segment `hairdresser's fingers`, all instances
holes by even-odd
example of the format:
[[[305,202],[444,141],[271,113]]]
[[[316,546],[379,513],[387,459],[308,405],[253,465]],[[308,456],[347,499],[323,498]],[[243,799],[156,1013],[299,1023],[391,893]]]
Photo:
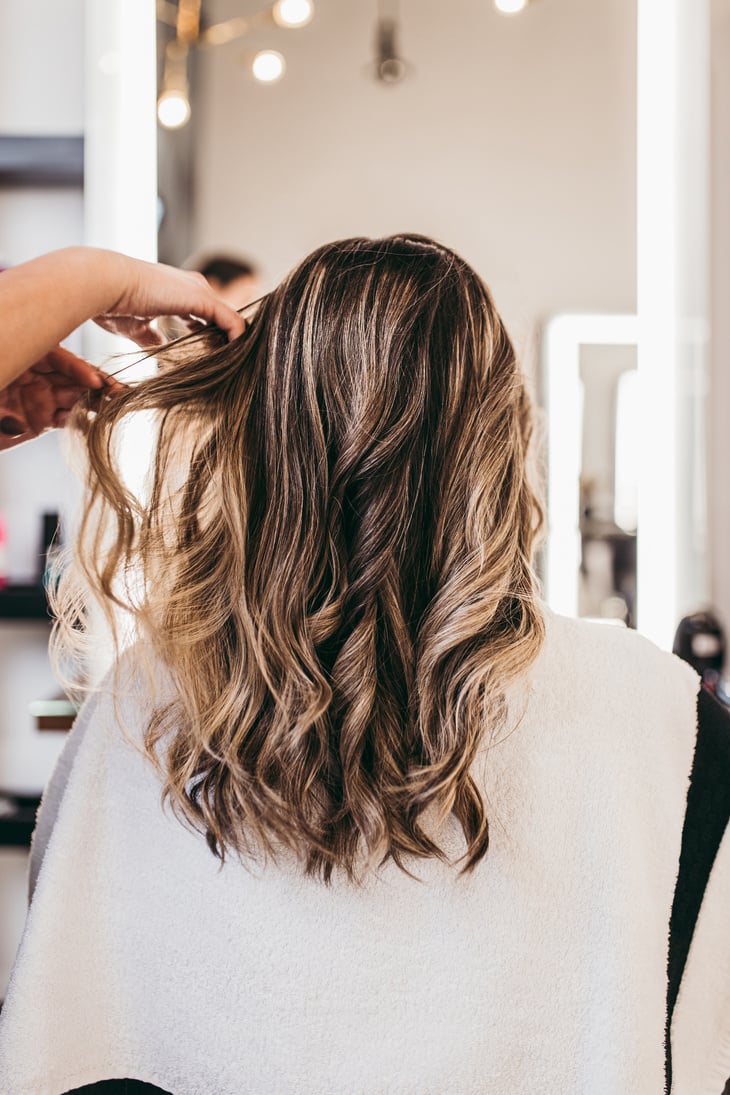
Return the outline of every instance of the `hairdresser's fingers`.
[[[97,394],[102,395],[108,395],[114,392],[118,392],[128,389],[129,385],[119,380],[116,376],[108,374],[102,372],[101,375],[104,383],[103,389]]]
[[[35,367],[3,391],[0,403],[0,451],[5,451],[37,436],[56,426],[65,425],[70,411],[82,395],[90,389],[86,386],[89,376],[86,370],[78,370],[72,362],[67,372],[83,380],[83,386],[70,382],[69,376],[52,370],[53,366],[45,360]],[[99,381],[105,388],[108,382],[116,387],[121,387],[117,383],[99,373]],[[63,369],[69,363],[65,360],[60,363]],[[92,377],[96,391],[97,375]]]
[[[113,307],[109,309],[108,315],[150,318],[163,315],[192,316],[216,325],[228,334],[229,339],[237,338],[243,333],[245,325],[241,316],[215,294],[201,273],[181,270],[165,265],[142,262],[126,259],[127,286]]]
[[[74,388],[70,387],[56,387],[53,392],[53,398],[56,413],[60,410],[70,410],[77,402],[87,389]]]
[[[246,325],[244,319],[212,290],[206,278],[194,270],[179,270],[171,266],[158,266],[158,273],[166,279],[165,291],[174,292],[174,311],[165,314],[183,315],[185,319],[190,316],[205,323],[213,323],[228,335],[231,340],[243,334]]]
[[[110,332],[133,341],[139,346],[146,349],[150,349],[164,344],[166,340],[163,335],[152,326],[150,320],[139,316],[105,315],[94,318],[97,324]]]
[[[67,384],[70,380],[72,385],[84,388],[98,389],[104,387],[104,374],[92,365],[63,347],[59,346],[52,350],[33,366],[30,372],[47,376],[50,382],[54,384],[58,381]]]
[[[207,323],[211,323],[218,327],[227,334],[229,341],[233,341],[244,333],[246,322],[242,316],[223,302],[208,288],[208,295],[200,300],[200,304],[192,307],[183,314],[192,316]]]
[[[55,411],[57,406],[55,392],[51,385],[39,377],[36,381],[24,384],[20,391],[20,395],[24,418],[31,432],[37,435],[53,427]]]
[[[56,391],[74,390],[74,402],[84,390],[104,390],[106,383],[105,375],[69,351],[57,346],[17,378],[0,395],[0,403],[14,411],[34,436],[53,426],[53,417],[57,404]],[[65,395],[62,402],[67,403],[69,397]]]
[[[184,317],[189,323],[198,324],[212,323],[225,331],[231,341],[241,336],[245,330],[246,322],[242,316],[223,301],[212,289],[205,277],[198,272],[188,271],[174,271],[178,273],[184,273],[195,283],[198,296],[195,302],[191,302],[187,308],[179,310],[178,314]]]

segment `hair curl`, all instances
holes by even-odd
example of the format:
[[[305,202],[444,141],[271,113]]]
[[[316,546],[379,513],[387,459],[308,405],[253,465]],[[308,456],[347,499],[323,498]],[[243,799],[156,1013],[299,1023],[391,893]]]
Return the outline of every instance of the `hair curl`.
[[[144,739],[145,751],[161,771],[164,795],[180,818],[204,833],[216,856],[294,850],[308,873],[329,882],[336,867],[356,882],[361,854],[365,865],[445,855],[419,824],[427,806],[459,821],[467,843],[466,872],[487,852],[489,827],[482,795],[469,771],[486,732],[504,724],[505,690],[536,658],[545,630],[530,557],[543,512],[526,474],[532,407],[509,339],[484,283],[458,255],[422,236],[337,241],[310,254],[259,306],[243,335],[232,344],[209,332],[160,353],[160,373],[75,415],[88,447],[89,487],[76,553],[57,590],[57,656],[81,637],[82,588],[99,596],[110,620],[122,606],[142,643],[169,669],[176,697],[152,711]],[[141,409],[158,411],[159,429],[147,497],[134,497],[122,481],[114,443],[124,418]]]

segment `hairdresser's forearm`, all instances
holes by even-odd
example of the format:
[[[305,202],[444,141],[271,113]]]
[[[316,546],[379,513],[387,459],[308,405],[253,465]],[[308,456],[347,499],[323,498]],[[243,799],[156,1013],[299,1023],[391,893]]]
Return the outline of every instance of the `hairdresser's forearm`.
[[[5,387],[55,347],[83,322],[112,308],[120,294],[120,263],[124,258],[112,252],[89,248],[73,247],[49,253],[0,274],[0,388]]]

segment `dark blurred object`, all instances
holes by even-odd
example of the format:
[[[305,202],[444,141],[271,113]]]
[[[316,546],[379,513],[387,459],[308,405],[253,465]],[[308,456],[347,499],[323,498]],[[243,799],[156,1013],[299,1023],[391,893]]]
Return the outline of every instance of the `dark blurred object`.
[[[256,267],[247,259],[224,255],[215,254],[202,258],[196,263],[194,268],[204,276],[206,280],[214,282],[223,287],[240,278],[255,278],[259,275]]]
[[[51,617],[45,591],[41,585],[9,585],[0,590],[0,619],[44,620],[50,623]]]
[[[0,580],[0,619],[46,620],[50,622],[51,615],[46,596],[45,587],[52,563],[61,548],[60,514],[53,512],[42,514],[42,532],[38,560],[36,566],[36,584],[3,584]]]
[[[7,585],[6,558],[6,533],[4,516],[0,512],[0,590],[5,589]]]
[[[56,186],[82,186],[84,179],[84,138],[80,136],[27,136],[14,135],[0,137],[0,188]]]
[[[673,645],[673,652],[688,663],[703,677],[708,676],[710,681],[719,679],[725,661],[726,643],[724,632],[717,618],[712,612],[705,611],[688,615],[681,620],[676,632]]]
[[[29,847],[41,796],[30,794],[21,794],[0,789],[0,846]]]
[[[53,559],[60,549],[62,544],[59,513],[55,512],[48,512],[42,514],[42,531],[40,551],[40,566],[38,574],[39,584],[45,585]]]

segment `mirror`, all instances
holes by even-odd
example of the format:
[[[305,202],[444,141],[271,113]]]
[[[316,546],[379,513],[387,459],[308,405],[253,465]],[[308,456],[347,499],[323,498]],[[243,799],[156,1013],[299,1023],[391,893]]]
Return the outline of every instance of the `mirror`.
[[[631,346],[584,346],[581,353],[579,372],[582,391],[582,429],[580,490],[580,519],[581,553],[578,605],[579,616],[620,620],[632,627],[636,626],[637,454],[638,430],[636,375],[636,348]]]
[[[542,399],[546,409],[548,465],[548,530],[544,566],[547,600],[555,610],[566,614],[618,620],[635,627],[637,620],[637,526],[639,522],[640,464],[637,458],[639,399],[637,365],[638,322],[635,316],[566,314],[554,317],[546,327],[543,340]]]
[[[548,415],[562,407],[548,441],[550,542],[544,563],[547,598],[556,611],[601,613],[615,593],[624,597],[627,619],[664,646],[670,645],[679,615],[698,604],[708,571],[704,546],[686,548],[689,481],[678,453],[691,451],[693,469],[701,465],[702,425],[698,401],[685,402],[682,376],[700,378],[706,363],[700,332],[688,358],[680,329],[702,331],[701,269],[704,258],[701,137],[707,120],[702,41],[705,2],[671,16],[657,0],[586,5],[577,0],[527,2],[517,14],[504,15],[495,0],[400,0],[314,0],[313,18],[299,29],[280,25],[271,4],[228,0],[158,4],[159,93],[181,90],[191,111],[187,125],[159,130],[160,258],[179,263],[218,253],[254,261],[265,290],[318,243],[344,236],[410,230],[432,235],[460,251],[488,283],[527,370],[549,406],[540,368],[546,318],[557,315],[631,317],[632,330],[610,344],[639,347],[635,403],[652,422],[655,444],[638,452],[635,488],[644,536],[626,541],[620,552],[638,552],[634,578],[627,563],[607,563],[608,529],[577,522],[580,488],[598,490],[592,468],[594,429],[579,437],[581,374],[590,411],[593,350],[568,365],[571,379]],[[198,19],[184,67],[173,49],[183,8]],[[256,79],[253,61],[262,50],[284,58],[279,80]],[[679,54],[670,47],[667,29],[675,17],[693,25]],[[683,112],[668,118],[666,102],[684,102]],[[611,408],[600,429],[613,433],[615,413]],[[639,332],[635,311],[639,284],[643,315]],[[579,345],[602,345],[593,334]],[[560,499],[570,496],[571,518]]]

